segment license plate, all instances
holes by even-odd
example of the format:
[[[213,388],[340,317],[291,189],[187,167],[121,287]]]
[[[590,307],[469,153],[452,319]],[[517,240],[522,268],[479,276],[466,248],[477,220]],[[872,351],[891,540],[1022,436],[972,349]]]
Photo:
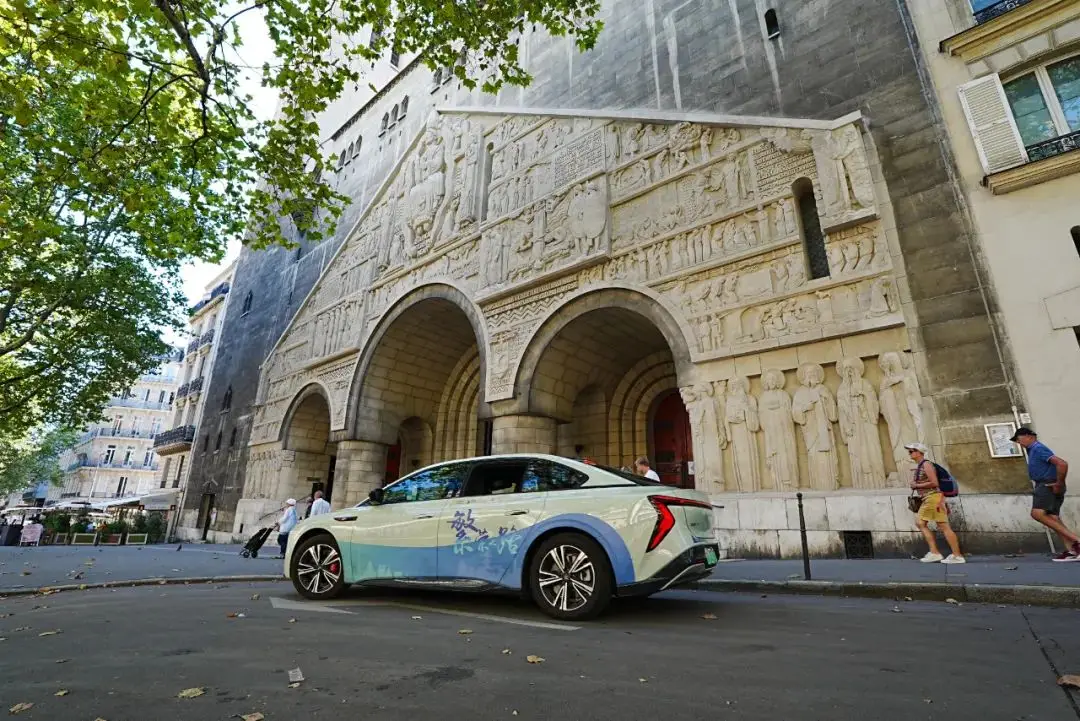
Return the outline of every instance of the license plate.
[[[717,554],[716,550],[712,547],[705,547],[705,557],[707,565],[714,565],[718,562]]]

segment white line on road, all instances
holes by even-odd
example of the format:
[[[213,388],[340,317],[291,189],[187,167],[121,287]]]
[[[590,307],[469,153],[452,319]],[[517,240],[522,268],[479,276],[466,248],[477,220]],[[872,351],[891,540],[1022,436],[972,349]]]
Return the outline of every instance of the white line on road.
[[[342,605],[357,606],[390,607],[420,612],[436,613],[446,615],[471,618],[514,625],[561,631],[579,631],[579,626],[549,622],[528,620],[475,612],[391,601],[367,600],[351,600],[330,602],[336,607],[325,605],[318,602],[301,602],[271,597],[272,606],[279,609],[302,610],[354,614],[354,612],[341,609]]]

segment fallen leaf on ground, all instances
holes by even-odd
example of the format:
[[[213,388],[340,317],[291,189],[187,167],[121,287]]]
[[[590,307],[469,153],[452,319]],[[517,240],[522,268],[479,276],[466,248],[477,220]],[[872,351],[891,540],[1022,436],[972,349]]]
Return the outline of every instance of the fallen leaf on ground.
[[[925,701],[923,702],[927,704],[931,704],[933,703],[932,699],[926,698],[922,700]]]
[[[25,627],[18,627],[12,630],[15,632],[19,632],[24,631],[31,630],[31,627],[27,626],[23,626]]]
[[[21,573],[21,575],[26,576],[31,575],[31,572],[27,570],[22,570]]]
[[[526,659],[528,663],[533,664],[537,664],[542,663],[546,660],[544,658],[536,655],[528,655]]]
[[[252,595],[251,600],[255,601],[259,600],[260,596],[260,594],[256,593]]]
[[[265,718],[263,714],[258,712],[253,713],[241,715],[240,718],[244,721],[261,721]]]
[[[9,708],[9,713],[13,714],[17,714],[30,709],[35,705],[33,703],[21,702]]]
[[[715,614],[711,613],[706,613],[702,615],[702,619],[707,620],[717,620],[718,617]]]
[[[87,586],[86,584],[80,584],[78,588],[80,589],[78,590],[86,590]]]
[[[198,697],[204,695],[205,691],[202,687],[198,687],[181,690],[176,697],[183,699],[189,699]]]
[[[897,613],[902,613],[902,611],[898,606],[894,606],[891,610],[892,612]]]
[[[68,695],[69,691],[66,689],[62,689],[57,691],[54,695],[54,696],[61,697]]]
[[[1063,675],[1057,680],[1058,685],[1080,688],[1080,675]]]
[[[297,683],[301,682],[305,680],[302,672],[300,668],[292,669],[288,671],[288,678],[291,683]]]
[[[296,683],[291,683],[287,686],[290,688],[298,688],[301,684],[298,682],[294,682]]]
[[[1018,570],[1018,566],[1008,566],[1004,568],[1008,571],[1013,571]]]
[[[419,615],[415,615],[410,618],[413,620],[422,620],[423,617]]]
[[[458,632],[459,635],[468,635],[473,633],[474,632],[470,629],[460,629]]]
[[[639,678],[639,682],[642,683],[647,683],[649,679],[645,678]]]
[[[63,659],[58,659],[54,662],[57,664],[67,663],[71,660],[67,658],[61,658]]]
[[[289,620],[288,618],[288,623],[296,623],[298,619],[294,618],[290,618]]]
[[[909,596],[905,596],[903,600],[906,602],[912,602],[913,600],[913,598]]]
[[[502,654],[506,655],[510,655],[512,653],[511,649],[507,648],[502,650]]]
[[[513,716],[517,716],[518,714],[519,713],[515,710],[513,710],[512,713]]]
[[[39,637],[51,636],[56,635],[62,632],[61,630],[52,630],[39,633]]]
[[[956,605],[960,605],[960,602],[953,598],[946,598],[945,601],[946,603]]]

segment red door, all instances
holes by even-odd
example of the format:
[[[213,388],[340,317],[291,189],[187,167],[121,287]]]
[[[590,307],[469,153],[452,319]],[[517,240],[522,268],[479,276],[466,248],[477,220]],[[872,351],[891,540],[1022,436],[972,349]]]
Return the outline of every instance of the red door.
[[[670,485],[684,487],[693,487],[693,480],[688,476],[689,464],[693,459],[691,434],[689,417],[679,393],[674,390],[662,400],[655,409],[652,426],[654,466],[662,482]]]
[[[387,451],[384,479],[384,486],[399,479],[400,471],[401,443],[399,439],[394,445],[389,447]]]

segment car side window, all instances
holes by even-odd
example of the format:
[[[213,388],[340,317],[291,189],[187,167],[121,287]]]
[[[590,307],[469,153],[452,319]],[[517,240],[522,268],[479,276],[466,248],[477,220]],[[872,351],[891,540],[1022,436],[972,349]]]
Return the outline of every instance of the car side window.
[[[526,462],[481,462],[474,467],[462,495],[467,496],[481,496],[510,494],[518,492],[527,466]]]
[[[469,464],[450,464],[418,472],[387,487],[384,492],[383,504],[438,500],[456,497],[460,494],[469,469]]]
[[[587,474],[557,463],[541,460],[530,461],[522,483],[521,492],[544,492],[573,489],[581,486],[589,479]]]

